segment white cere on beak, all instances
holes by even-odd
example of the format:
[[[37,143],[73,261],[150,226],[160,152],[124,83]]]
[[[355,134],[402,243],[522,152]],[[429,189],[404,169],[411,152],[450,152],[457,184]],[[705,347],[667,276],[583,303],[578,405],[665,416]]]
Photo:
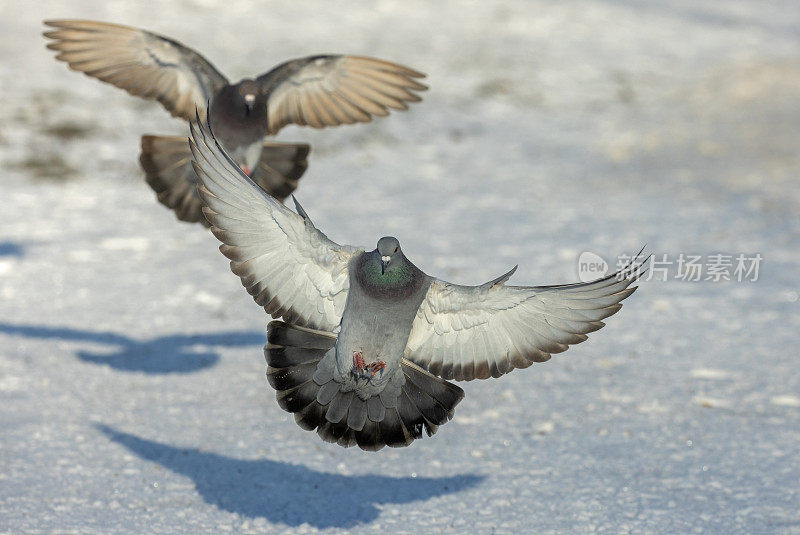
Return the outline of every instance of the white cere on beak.
[[[256,97],[254,94],[245,94],[244,97],[245,102],[250,105],[254,104]]]
[[[391,258],[390,256],[382,256],[381,259],[384,262],[389,262]]]

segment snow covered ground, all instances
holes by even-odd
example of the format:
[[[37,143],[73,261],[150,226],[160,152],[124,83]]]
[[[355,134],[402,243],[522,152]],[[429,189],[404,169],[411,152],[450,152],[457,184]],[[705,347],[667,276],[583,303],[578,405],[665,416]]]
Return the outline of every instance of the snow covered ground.
[[[796,0],[621,0],[466,2],[461,1],[283,2],[180,0],[169,2],[1,2],[0,37],[0,143],[2,218],[0,225],[0,533],[303,533],[356,531],[360,533],[492,532],[503,533],[800,533],[800,376],[798,372],[800,233],[800,8]],[[483,283],[519,262],[517,285],[577,281],[579,253],[589,250],[610,260],[641,247],[676,262],[680,254],[762,254],[758,281],[679,281],[674,263],[665,281],[646,281],[602,331],[568,352],[498,380],[469,383],[453,422],[409,448],[370,454],[323,443],[279,409],[264,377],[263,334],[267,318],[229,271],[213,237],[201,227],[179,223],[155,201],[136,164],[141,133],[182,134],[187,128],[158,107],[66,69],[43,46],[41,19],[63,17],[111,20],[159,31],[198,49],[231,78],[258,73],[287,58],[319,52],[345,52],[389,58],[427,72],[430,89],[411,110],[371,124],[320,131],[288,127],[278,139],[312,142],[311,164],[297,195],[320,228],[336,241],[371,246],[384,234],[398,235],[409,257],[427,272],[456,282]]]

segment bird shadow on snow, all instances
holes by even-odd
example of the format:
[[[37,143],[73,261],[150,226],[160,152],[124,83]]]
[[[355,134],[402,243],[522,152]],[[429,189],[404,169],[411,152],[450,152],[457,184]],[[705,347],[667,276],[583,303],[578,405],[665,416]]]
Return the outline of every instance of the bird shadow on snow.
[[[223,510],[251,518],[262,517],[273,523],[295,526],[306,524],[318,528],[347,528],[369,523],[377,519],[381,512],[379,504],[399,504],[421,501],[471,488],[485,480],[485,476],[469,474],[448,477],[430,478],[395,477],[376,475],[344,475],[318,471],[301,465],[264,459],[254,460],[237,459],[217,454],[176,447],[137,437],[97,423],[95,427],[109,438],[143,459],[156,463],[176,473],[191,478],[204,501]]]
[[[92,352],[81,350],[76,352],[76,356],[82,361],[100,365],[106,365],[117,370],[152,374],[187,373],[199,371],[215,365],[219,360],[219,354],[202,346],[223,346],[227,347],[264,345],[266,341],[266,333],[247,331],[234,331],[195,335],[189,334],[160,336],[147,340],[135,340],[127,336],[107,331],[91,331],[81,329],[9,324],[0,322],[0,334],[16,335],[34,338],[117,346],[109,352]]]
[[[23,246],[13,242],[7,241],[3,242],[0,242],[0,257],[5,256],[12,256],[20,258],[24,256],[24,250]]]

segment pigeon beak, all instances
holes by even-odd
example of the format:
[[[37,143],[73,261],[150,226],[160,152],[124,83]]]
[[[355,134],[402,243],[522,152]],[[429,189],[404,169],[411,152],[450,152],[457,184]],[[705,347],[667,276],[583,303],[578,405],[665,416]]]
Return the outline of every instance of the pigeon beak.
[[[249,115],[252,110],[253,110],[256,98],[254,94],[246,94],[245,96],[244,94],[244,99],[247,110],[247,114]]]
[[[385,272],[385,269],[389,262],[390,262],[391,258],[390,256],[382,256],[381,259],[381,272],[382,276]]]

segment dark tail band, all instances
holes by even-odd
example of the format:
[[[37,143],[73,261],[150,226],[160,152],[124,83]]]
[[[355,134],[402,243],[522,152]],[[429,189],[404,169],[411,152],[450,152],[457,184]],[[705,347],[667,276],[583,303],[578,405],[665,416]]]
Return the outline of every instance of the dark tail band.
[[[316,430],[321,439],[347,447],[357,445],[365,450],[376,451],[387,445],[394,447],[406,446],[426,433],[430,436],[453,416],[455,406],[462,400],[465,392],[457,386],[434,376],[414,364],[404,360],[401,364],[404,380],[400,395],[395,397],[378,395],[364,401],[350,391],[343,393],[333,378],[332,368],[333,364],[332,355],[324,359],[336,342],[335,335],[291,325],[281,321],[272,321],[267,328],[268,343],[265,347],[265,355],[268,365],[267,375],[269,383],[275,390],[278,403],[284,410],[294,413],[296,422],[305,430]]]

